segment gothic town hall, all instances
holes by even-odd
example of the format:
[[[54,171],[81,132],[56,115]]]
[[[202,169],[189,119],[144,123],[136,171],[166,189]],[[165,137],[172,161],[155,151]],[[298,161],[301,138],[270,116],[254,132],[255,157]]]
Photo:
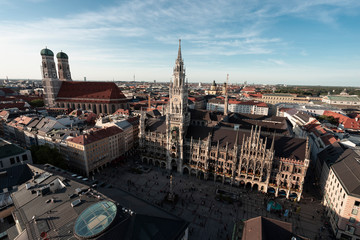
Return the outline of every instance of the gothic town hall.
[[[179,40],[178,54],[173,71],[173,77],[169,87],[169,101],[165,116],[151,117],[142,113],[140,120],[140,136],[141,158],[143,162],[184,174],[192,175],[205,180],[211,180],[238,186],[250,188],[263,192],[269,192],[299,201],[302,193],[304,180],[310,162],[308,140],[291,137],[275,126],[279,126],[282,120],[278,117],[263,119],[236,113],[228,113],[225,106],[224,113],[201,110],[193,110],[188,108],[188,86],[185,80],[185,70],[181,52],[181,45]],[[227,105],[227,93],[224,100]]]

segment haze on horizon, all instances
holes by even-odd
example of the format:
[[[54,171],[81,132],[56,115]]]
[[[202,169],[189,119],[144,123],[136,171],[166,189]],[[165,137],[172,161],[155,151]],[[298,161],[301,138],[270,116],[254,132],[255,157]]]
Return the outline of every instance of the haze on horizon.
[[[360,33],[358,25],[360,21],[360,1],[354,0],[322,0],[270,1],[223,1],[219,0],[199,1],[140,1],[76,1],[24,0],[18,1],[0,0],[0,47],[2,55],[0,59],[0,79],[7,78],[40,79],[40,50],[46,46],[55,53],[62,50],[68,54],[73,80],[82,80],[85,75],[90,80],[131,81],[135,73],[136,81],[154,81],[164,82],[170,80],[175,59],[177,55],[178,39],[182,39],[182,53],[190,82],[210,82],[214,79],[221,84],[230,73],[230,83],[248,83],[308,85],[360,86]]]

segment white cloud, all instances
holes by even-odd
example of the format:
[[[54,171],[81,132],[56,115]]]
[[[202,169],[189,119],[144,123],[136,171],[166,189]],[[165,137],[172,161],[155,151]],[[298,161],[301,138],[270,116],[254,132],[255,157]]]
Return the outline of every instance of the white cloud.
[[[268,59],[268,62],[270,62],[280,66],[284,66],[289,65],[283,61],[284,60],[278,59]]]
[[[303,56],[308,56],[309,55],[307,51],[305,50],[301,50],[300,55]]]
[[[265,55],[266,63],[278,66],[289,66],[280,54],[285,51],[282,47],[288,44],[282,36],[270,35],[268,30],[275,25],[280,17],[289,16],[309,19],[336,26],[339,14],[357,14],[355,10],[360,8],[360,1],[342,0],[299,0],[289,1],[275,0],[266,2],[262,1],[245,0],[221,1],[223,0],[193,1],[187,0],[181,1],[135,0],[133,1],[122,1],[116,5],[91,11],[77,13],[58,18],[48,15],[36,20],[29,19],[12,21],[8,20],[0,20],[0,46],[6,46],[2,53],[4,57],[0,61],[1,71],[19,74],[18,67],[19,57],[28,57],[20,61],[27,70],[36,68],[29,75],[33,77],[40,75],[38,70],[40,49],[46,45],[50,48],[67,51],[72,61],[77,61],[95,66],[119,64],[125,72],[125,67],[135,64],[162,66],[173,63],[164,63],[164,59],[175,55],[167,48],[176,46],[179,37],[188,45],[186,58],[190,56],[207,58],[230,57],[245,55]],[[5,6],[13,3],[7,0],[0,0],[0,6]],[[300,55],[307,56],[307,51],[301,50]],[[28,0],[37,2],[43,0]],[[26,71],[22,76],[27,77]],[[118,70],[112,67],[113,72]]]

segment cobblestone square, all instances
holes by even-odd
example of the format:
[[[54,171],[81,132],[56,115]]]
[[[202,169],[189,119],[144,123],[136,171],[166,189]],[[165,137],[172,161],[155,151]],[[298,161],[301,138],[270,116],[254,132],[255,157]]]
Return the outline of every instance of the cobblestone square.
[[[99,180],[111,184],[115,192],[117,188],[124,190],[164,209],[190,222],[190,239],[231,239],[235,222],[248,219],[259,216],[268,217],[292,223],[296,234],[313,239],[332,239],[327,229],[321,230],[324,225],[324,219],[322,216],[322,207],[320,201],[307,196],[299,203],[290,201],[283,198],[276,198],[275,201],[281,204],[284,209],[288,209],[290,213],[287,218],[280,214],[266,211],[267,200],[268,196],[259,192],[223,184],[218,182],[201,180],[194,177],[181,175],[177,173],[172,173],[173,179],[173,192],[178,195],[178,201],[174,204],[163,202],[170,187],[169,173],[166,170],[154,167],[149,173],[135,174],[130,172],[131,164],[113,168],[106,168],[94,177]],[[221,189],[232,193],[239,194],[241,202],[228,203],[216,200],[216,189]],[[296,210],[300,207],[299,214]]]

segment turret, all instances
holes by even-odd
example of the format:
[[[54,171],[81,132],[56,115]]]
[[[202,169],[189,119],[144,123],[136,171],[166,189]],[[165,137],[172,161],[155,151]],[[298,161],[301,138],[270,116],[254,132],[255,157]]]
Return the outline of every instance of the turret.
[[[58,60],[58,65],[59,79],[63,81],[72,81],[71,76],[68,60],[68,55],[65,53],[61,51],[56,56]]]
[[[42,57],[42,77],[45,78],[52,78],[56,79],[57,78],[57,74],[55,66],[54,57],[54,56],[53,52],[49,49],[45,48],[46,49],[42,49],[40,53]]]
[[[45,48],[46,49],[42,49],[40,53],[42,58],[42,62],[41,69],[43,81],[44,95],[45,105],[48,107],[56,107],[56,97],[60,89],[61,85],[61,81],[59,81],[57,77],[57,73],[54,60],[54,56],[53,52],[49,49]]]

